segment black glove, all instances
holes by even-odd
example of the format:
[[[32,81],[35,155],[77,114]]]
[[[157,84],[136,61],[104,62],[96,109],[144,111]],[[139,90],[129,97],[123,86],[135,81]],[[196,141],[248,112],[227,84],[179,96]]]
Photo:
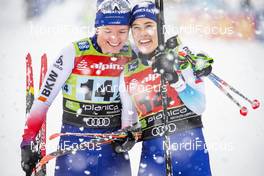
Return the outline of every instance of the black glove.
[[[133,132],[127,132],[127,137],[121,140],[116,140],[112,143],[113,149],[114,147],[115,152],[120,153],[126,152],[130,150],[136,143],[136,141],[132,133]]]
[[[167,81],[171,84],[178,82],[179,78],[179,77],[176,71],[176,61],[175,63],[177,56],[172,52],[166,52],[168,53],[163,52],[159,52],[159,53],[155,55],[155,58],[152,64],[152,68],[154,73],[158,73],[164,76]]]
[[[26,145],[21,148],[21,166],[22,168],[25,172],[27,176],[29,175],[30,176],[32,172],[32,171],[35,167],[38,162],[41,158],[40,154],[38,154],[38,153],[31,150],[31,146],[30,145]]]
[[[141,133],[141,127],[139,126],[131,126],[121,130],[127,134],[126,138],[121,139],[119,140],[115,140],[113,143],[112,141],[112,145],[116,153],[120,153],[127,152],[132,149],[132,148],[137,142]]]
[[[208,76],[212,71],[212,66],[211,66],[213,63],[213,58],[211,58],[205,55],[205,54],[200,53],[195,56],[195,61],[196,63],[194,67],[193,66],[194,71],[194,75],[199,78],[200,77],[204,76]]]
[[[198,70],[194,72],[194,75],[199,78],[204,76],[208,76],[212,71],[212,66],[211,65],[207,67],[202,69],[203,70]]]

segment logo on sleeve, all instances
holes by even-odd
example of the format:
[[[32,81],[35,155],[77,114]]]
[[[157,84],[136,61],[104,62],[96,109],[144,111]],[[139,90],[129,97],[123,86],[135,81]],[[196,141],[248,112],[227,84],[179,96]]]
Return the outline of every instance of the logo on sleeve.
[[[52,92],[54,85],[55,87],[55,83],[58,77],[58,74],[54,71],[52,70],[47,79],[45,83],[45,85],[41,93],[43,95],[46,97],[49,97],[51,93],[51,90]]]
[[[82,51],[88,50],[90,47],[89,42],[87,41],[81,41],[77,43],[79,50]]]
[[[56,60],[56,64],[55,62],[53,66],[59,69],[59,70],[63,70],[62,65],[63,67],[63,55],[62,55]]]

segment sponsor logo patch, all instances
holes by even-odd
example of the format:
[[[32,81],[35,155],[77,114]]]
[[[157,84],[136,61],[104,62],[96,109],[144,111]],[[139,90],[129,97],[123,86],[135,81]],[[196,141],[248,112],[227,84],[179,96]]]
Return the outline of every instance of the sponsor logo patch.
[[[81,41],[77,43],[79,50],[82,51],[88,50],[90,47],[89,42],[87,41]]]
[[[52,65],[60,70],[63,70],[62,65],[63,67],[63,55],[62,55],[55,61],[57,62]]]
[[[120,64],[108,63],[110,64],[106,63],[106,64],[101,62],[99,63],[94,63],[89,67],[93,69],[102,70],[102,71],[105,70],[123,70],[123,66],[119,65]]]
[[[130,63],[128,63],[128,71],[135,71],[136,69],[137,67],[138,69],[139,64],[138,60],[136,60]]]
[[[55,83],[58,77],[58,74],[54,71],[52,70],[48,77],[48,78],[45,83],[44,89],[42,90],[41,94],[45,96],[45,97],[49,97],[51,93],[51,90],[52,92],[54,85],[55,87]]]
[[[128,52],[129,50],[129,46],[128,45],[124,45],[122,49],[121,48],[120,52]]]

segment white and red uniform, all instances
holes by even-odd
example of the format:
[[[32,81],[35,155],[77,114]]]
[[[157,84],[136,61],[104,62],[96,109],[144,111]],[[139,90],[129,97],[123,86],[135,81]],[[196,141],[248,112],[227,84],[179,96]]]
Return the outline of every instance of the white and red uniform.
[[[121,119],[122,107],[119,92],[119,77],[124,67],[124,64],[131,60],[132,52],[130,46],[125,45],[119,54],[112,55],[108,54],[104,54],[100,52],[100,47],[96,44],[96,37],[85,39],[75,42],[61,51],[57,58],[50,66],[45,78],[38,97],[34,102],[29,115],[24,132],[21,146],[29,145],[35,138],[39,131],[44,120],[49,107],[61,89],[63,94],[63,108],[62,127],[61,132],[92,133],[107,133],[115,131],[123,127],[130,126],[133,120],[124,115]],[[129,159],[125,158],[125,154],[116,154],[110,145],[104,145],[98,150],[78,151],[76,155],[68,155],[57,158],[56,166],[59,166],[60,169],[55,171],[55,176],[64,175],[79,175],[83,174],[85,170],[89,170],[92,175],[115,175],[116,170],[120,170],[117,175],[130,175],[130,166]],[[83,140],[78,137],[70,136],[60,137],[60,142],[59,146],[63,146],[67,141],[67,146],[79,144]],[[102,162],[105,167],[104,170],[97,168]],[[97,158],[91,166],[90,158]],[[77,162],[68,163],[69,158]],[[82,159],[82,164],[78,165],[80,159]],[[89,141],[89,138],[84,139]],[[122,111],[124,113],[129,111]]]

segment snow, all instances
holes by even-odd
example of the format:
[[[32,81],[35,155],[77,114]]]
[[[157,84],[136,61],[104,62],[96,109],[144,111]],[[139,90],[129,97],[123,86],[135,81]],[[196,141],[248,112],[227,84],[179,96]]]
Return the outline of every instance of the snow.
[[[44,16],[31,21],[24,21],[24,6],[23,1],[14,1],[0,0],[1,8],[0,17],[1,21],[0,34],[0,44],[1,48],[0,55],[0,75],[1,87],[0,96],[2,99],[1,103],[0,146],[1,166],[0,174],[5,176],[24,175],[20,167],[20,146],[21,136],[25,121],[25,57],[28,51],[31,53],[33,61],[35,81],[35,87],[38,87],[40,59],[41,55],[46,51],[49,64],[56,56],[60,50],[71,42],[88,36],[88,33],[92,34],[93,30],[93,21],[95,9],[95,5],[94,1],[88,3],[84,0],[72,1],[67,1],[63,4],[56,6],[52,6]],[[243,93],[251,98],[258,98],[262,104],[258,110],[252,110],[248,103],[249,112],[247,117],[242,117],[239,113],[239,109],[206,78],[207,108],[203,116],[205,138],[207,142],[213,176],[221,176],[248,175],[261,176],[263,171],[262,166],[264,162],[264,140],[264,111],[262,106],[264,101],[263,93],[264,87],[264,75],[263,66],[264,44],[254,41],[234,41],[210,40],[184,37],[183,41],[191,50],[198,51],[203,50],[216,59],[213,68],[213,72],[235,87]],[[52,133],[60,131],[61,113],[61,95],[59,95],[50,108],[48,115],[48,136]],[[132,165],[133,176],[136,176],[139,165],[140,147],[139,143],[130,151],[130,158]],[[58,140],[48,141],[48,152],[55,150]],[[56,165],[53,161],[48,164],[48,174],[52,176]],[[84,174],[89,175],[89,171],[84,171]],[[146,164],[141,163],[141,167],[144,168]]]

